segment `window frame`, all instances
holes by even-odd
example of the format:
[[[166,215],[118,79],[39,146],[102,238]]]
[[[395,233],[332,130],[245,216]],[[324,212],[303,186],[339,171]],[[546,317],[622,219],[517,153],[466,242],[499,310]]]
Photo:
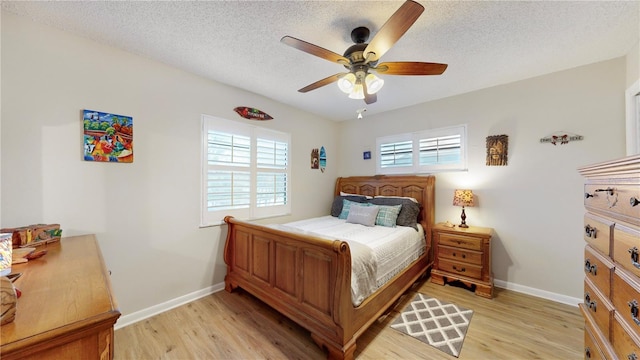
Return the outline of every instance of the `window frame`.
[[[450,171],[467,171],[467,124],[458,125],[426,130],[416,132],[390,135],[376,138],[376,174],[409,174],[428,173]],[[460,135],[460,161],[453,163],[428,164],[420,165],[420,140],[445,137],[452,135]],[[384,144],[406,141],[412,141],[411,165],[404,166],[382,167],[382,157],[381,146]]]
[[[203,114],[201,118],[201,190],[200,227],[214,226],[222,224],[225,216],[229,215],[245,220],[253,220],[279,216],[290,215],[291,211],[291,134],[262,127]],[[248,207],[243,208],[208,211],[208,175],[210,170],[227,171],[230,170],[249,172],[250,199]],[[216,164],[209,164],[208,155],[209,148],[208,143],[208,136],[210,131],[246,136],[250,138],[250,156],[249,166],[240,166]],[[284,196],[285,200],[283,205],[258,206],[257,200],[258,196],[257,183],[258,173],[284,174],[286,187]],[[277,166],[262,165],[258,164],[257,148],[257,139],[286,143],[286,164]]]

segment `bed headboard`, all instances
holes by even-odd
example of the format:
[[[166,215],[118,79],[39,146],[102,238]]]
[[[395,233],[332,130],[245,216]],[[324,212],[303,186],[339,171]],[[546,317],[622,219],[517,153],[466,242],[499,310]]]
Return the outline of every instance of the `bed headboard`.
[[[404,175],[400,176],[390,175],[380,175],[376,176],[367,176],[341,177],[337,178],[334,194],[336,197],[341,192],[374,196],[380,195],[387,196],[399,196],[412,197],[418,200],[421,205],[421,210],[419,216],[419,221],[425,229],[428,239],[431,239],[431,231],[433,227],[435,219],[435,176],[416,176]]]

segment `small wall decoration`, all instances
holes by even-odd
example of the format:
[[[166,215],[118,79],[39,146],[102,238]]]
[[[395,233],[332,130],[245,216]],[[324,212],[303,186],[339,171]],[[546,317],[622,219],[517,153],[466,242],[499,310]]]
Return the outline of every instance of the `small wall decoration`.
[[[119,115],[84,109],[83,112],[84,134],[84,160],[89,161],[108,162],[133,163],[133,119],[129,116]]]
[[[270,120],[274,118],[259,109],[248,107],[237,107],[233,109],[239,115],[244,118],[251,120]]]
[[[371,158],[371,151],[364,151],[363,154],[363,159],[366,160],[370,160]]]
[[[564,132],[557,132],[551,135],[540,139],[540,143],[550,143],[554,145],[554,146],[558,144],[562,145],[566,144],[571,141],[576,141],[583,140],[583,136]]]
[[[496,135],[494,136],[488,136],[486,139],[487,154],[486,157],[486,166],[506,166],[508,158],[508,135]]]
[[[319,169],[319,149],[317,148],[311,150],[311,169]]]
[[[324,147],[322,146],[320,149],[319,160],[319,164],[321,172],[324,172],[326,167],[326,152]]]

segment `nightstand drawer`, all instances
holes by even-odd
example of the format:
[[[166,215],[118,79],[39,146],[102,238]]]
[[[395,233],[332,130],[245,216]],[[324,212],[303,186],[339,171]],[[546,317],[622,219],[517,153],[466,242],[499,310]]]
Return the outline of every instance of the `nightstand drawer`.
[[[439,245],[461,248],[480,251],[482,250],[482,242],[480,238],[463,235],[458,234],[454,235],[445,233],[441,233],[439,240]]]
[[[449,272],[455,275],[468,277],[470,278],[481,279],[482,275],[482,268],[483,267],[467,263],[446,260],[444,259],[440,259],[439,264],[439,269],[446,272]]]
[[[444,259],[448,259],[466,263],[478,265],[482,265],[482,254],[481,252],[446,246],[438,246],[438,257]]]

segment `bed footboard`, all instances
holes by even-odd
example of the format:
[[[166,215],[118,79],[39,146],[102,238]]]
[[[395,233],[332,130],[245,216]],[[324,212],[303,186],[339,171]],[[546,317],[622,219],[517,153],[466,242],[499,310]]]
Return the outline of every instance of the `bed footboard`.
[[[352,358],[355,347],[351,318],[353,312],[339,310],[352,308],[351,295],[351,256],[348,243],[338,240],[329,240],[303,234],[292,233],[243,221],[227,216],[224,220],[228,225],[228,230],[223,259],[227,265],[227,274],[225,278],[225,289],[230,292],[237,287],[242,288],[310,331],[315,342],[329,351],[330,357]]]

